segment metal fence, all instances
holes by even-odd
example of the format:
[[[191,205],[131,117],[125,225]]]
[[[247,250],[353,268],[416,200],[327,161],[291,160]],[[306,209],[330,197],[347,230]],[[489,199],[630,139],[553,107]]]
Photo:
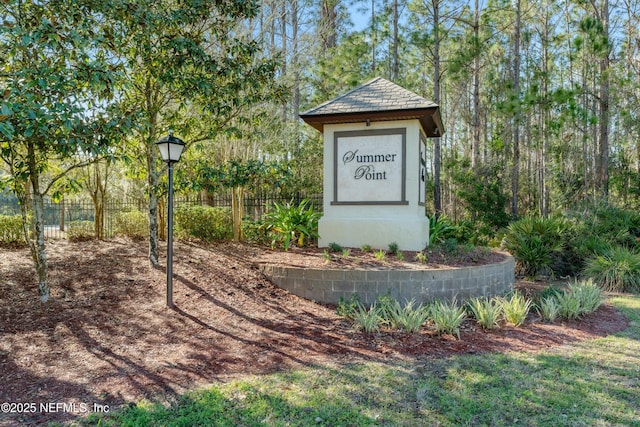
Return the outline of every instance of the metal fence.
[[[86,221],[95,222],[95,211],[93,202],[89,200],[65,200],[59,203],[49,200],[45,200],[44,207],[45,231],[45,239],[66,239],[66,231],[70,224]],[[260,197],[249,195],[244,198],[245,217],[254,220],[260,220],[275,202],[283,204],[288,203],[298,204],[303,200],[307,198],[316,211],[322,212],[322,195],[303,196],[299,195],[287,198],[266,196]],[[144,200],[106,200],[104,208],[104,232],[107,237],[113,236],[116,231],[115,226],[117,216],[122,213],[135,211],[146,212],[149,204]],[[225,196],[217,196],[213,197],[179,197],[174,199],[175,210],[182,207],[196,205],[231,208],[232,204],[231,197]],[[9,215],[20,215],[20,210],[17,199],[3,195],[0,199],[0,214]]]

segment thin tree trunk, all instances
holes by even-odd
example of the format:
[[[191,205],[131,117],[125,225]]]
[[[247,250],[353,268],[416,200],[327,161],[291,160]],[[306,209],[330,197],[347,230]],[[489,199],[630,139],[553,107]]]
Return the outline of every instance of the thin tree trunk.
[[[392,62],[392,80],[397,82],[399,74],[399,55],[398,24],[399,19],[398,10],[398,0],[393,0],[393,33]]]
[[[609,58],[610,50],[608,41],[603,56],[600,61],[600,78],[599,117],[599,156],[600,158],[598,176],[598,183],[601,197],[604,201],[608,200],[609,190],[609,115],[610,83],[609,72],[610,60]],[[609,5],[608,0],[603,0],[601,15],[601,19],[605,36],[608,40],[609,34]]]
[[[517,101],[516,109],[513,120],[513,152],[512,189],[511,212],[514,219],[518,218],[518,198],[519,176],[520,150],[519,132],[520,118],[520,105]],[[520,63],[521,59],[520,48],[521,16],[521,0],[516,0],[516,18],[514,42],[514,67],[513,86],[516,98],[520,100]]]
[[[434,46],[433,52],[434,56],[434,69],[433,73],[434,83],[434,103],[440,104],[440,62],[439,49],[440,45],[439,30],[439,12],[440,0],[432,0],[434,21],[433,22]],[[441,140],[439,136],[434,139],[434,207],[436,219],[442,212],[442,201],[440,175],[441,165]]]

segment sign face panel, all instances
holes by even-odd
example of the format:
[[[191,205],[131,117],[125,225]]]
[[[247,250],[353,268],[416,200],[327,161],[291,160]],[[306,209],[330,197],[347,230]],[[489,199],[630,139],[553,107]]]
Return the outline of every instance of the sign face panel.
[[[406,128],[377,130],[338,132],[334,133],[334,200],[331,204],[408,204],[405,196],[406,154]]]

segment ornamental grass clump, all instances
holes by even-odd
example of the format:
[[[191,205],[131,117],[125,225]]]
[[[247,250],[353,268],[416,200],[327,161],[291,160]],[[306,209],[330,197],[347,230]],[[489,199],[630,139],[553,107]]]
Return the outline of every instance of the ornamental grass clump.
[[[561,306],[556,296],[547,296],[549,297],[542,298],[538,304],[537,310],[543,321],[555,322],[559,317],[561,313]]]
[[[568,291],[576,295],[581,305],[583,314],[589,314],[597,310],[603,302],[602,291],[598,286],[594,284],[592,280],[588,280],[586,281],[576,282],[573,284],[569,285]]]
[[[393,300],[391,304],[386,307],[385,314],[388,318],[387,320],[390,326],[397,329],[403,330],[409,333],[418,333],[422,326],[429,318],[429,308],[421,304],[417,304],[414,298],[402,306],[397,300]]]
[[[356,329],[366,332],[374,332],[378,330],[381,319],[381,315],[379,307],[375,303],[368,309],[363,306],[364,305],[359,304],[357,309],[353,312],[353,320],[354,320]]]
[[[429,310],[430,318],[433,321],[437,334],[448,334],[455,335],[459,340],[460,336],[460,332],[459,327],[466,318],[466,314],[465,309],[457,304],[455,300],[451,302],[445,302],[437,301],[431,305]]]
[[[490,299],[474,298],[469,301],[468,306],[476,321],[483,329],[493,329],[499,325],[499,322],[502,315],[502,308],[500,302],[495,298]]]
[[[618,246],[611,249],[602,255],[597,256],[588,261],[583,274],[599,285],[606,291],[613,292],[636,292],[640,291],[640,254],[633,251],[625,247]]]
[[[503,297],[499,299],[505,321],[517,327],[522,325],[524,323],[532,305],[532,301],[521,294],[517,290],[508,297]]]

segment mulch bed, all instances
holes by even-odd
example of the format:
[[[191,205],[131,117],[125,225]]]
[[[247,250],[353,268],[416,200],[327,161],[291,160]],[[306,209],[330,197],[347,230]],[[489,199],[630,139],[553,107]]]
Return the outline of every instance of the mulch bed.
[[[505,326],[491,331],[484,331],[468,320],[463,326],[459,340],[450,336],[439,336],[428,330],[413,335],[387,331],[374,334],[355,332],[350,324],[336,315],[335,308],[304,300],[274,286],[261,274],[257,266],[261,262],[314,264],[313,255],[291,251],[286,253],[230,243],[211,246],[177,243],[174,250],[174,309],[166,308],[166,274],[164,267],[150,268],[147,258],[147,243],[143,241],[114,240],[105,242],[85,242],[49,241],[48,246],[52,300],[43,306],[38,300],[34,273],[28,251],[23,248],[0,249],[0,402],[48,404],[56,401],[69,405],[59,411],[0,415],[0,426],[39,425],[53,420],[66,421],[91,412],[94,404],[117,406],[142,399],[170,401],[188,389],[246,374],[259,374],[324,362],[411,360],[488,352],[537,352],[568,343],[600,337],[625,329],[629,323],[623,315],[607,304],[583,320],[551,324],[539,322],[533,317],[521,328]],[[544,284],[519,282],[518,286],[526,292],[537,292]]]

